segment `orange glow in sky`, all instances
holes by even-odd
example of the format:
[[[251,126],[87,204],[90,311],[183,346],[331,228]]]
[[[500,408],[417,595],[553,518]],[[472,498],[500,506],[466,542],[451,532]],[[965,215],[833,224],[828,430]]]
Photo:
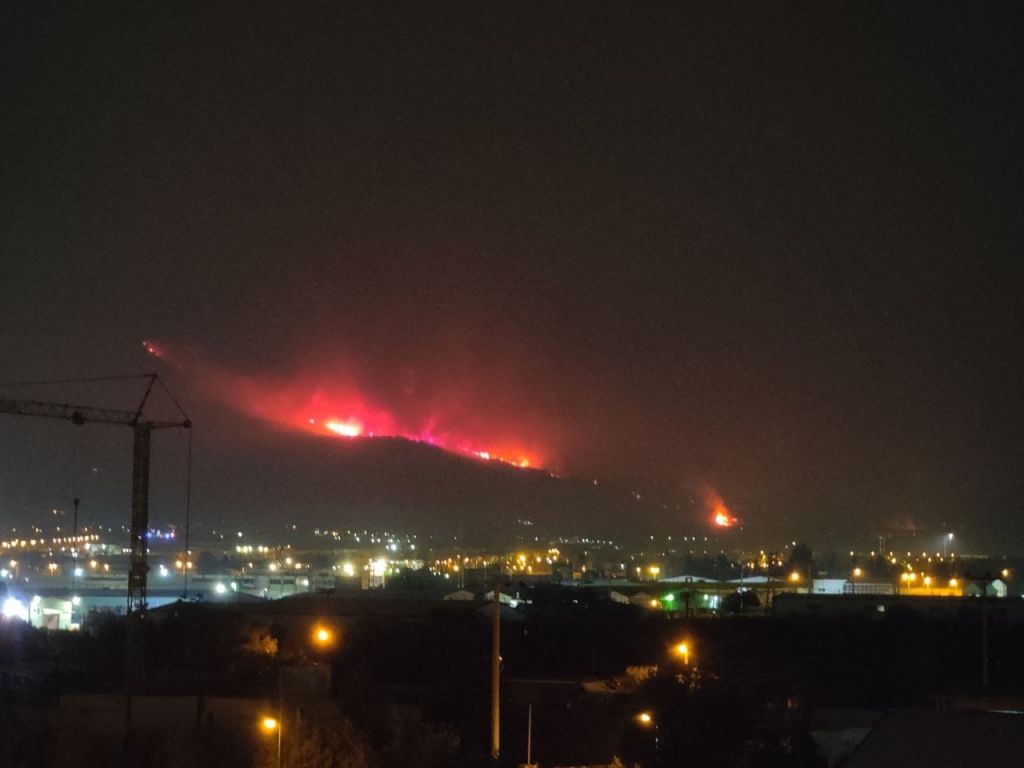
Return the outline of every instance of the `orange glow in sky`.
[[[362,428],[359,424],[352,422],[345,422],[332,420],[325,423],[326,428],[344,437],[352,438],[361,436],[363,432]]]
[[[704,502],[710,513],[713,524],[724,528],[731,527],[737,523],[737,519],[731,512],[718,492],[709,486],[706,486],[703,491]]]
[[[287,378],[236,374],[214,364],[192,357],[186,366],[201,382],[208,395],[245,414],[279,426],[337,439],[401,438],[424,443],[474,459],[522,468],[544,467],[543,459],[533,447],[527,448],[524,439],[515,435],[518,430],[505,419],[486,420],[462,407],[437,408],[428,397],[423,407],[410,406],[400,401],[401,411],[373,394],[346,374],[302,374]],[[163,345],[147,340],[142,345],[148,353],[176,366],[173,352]],[[458,397],[452,396],[449,400],[458,404]]]

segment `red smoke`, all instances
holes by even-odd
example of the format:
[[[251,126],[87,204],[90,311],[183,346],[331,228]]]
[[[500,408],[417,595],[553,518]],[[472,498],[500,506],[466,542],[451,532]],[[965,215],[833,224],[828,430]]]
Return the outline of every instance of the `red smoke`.
[[[715,489],[709,486],[705,486],[702,492],[705,504],[709,512],[712,524],[721,527],[731,527],[737,523],[737,519],[732,513],[722,498]]]
[[[216,365],[193,359],[184,364],[169,353],[165,345],[145,340],[142,347],[150,354],[174,365],[194,376],[206,396],[219,401],[246,415],[280,426],[335,439],[397,437],[425,443],[482,460],[499,462],[523,468],[543,466],[543,457],[531,441],[498,423],[488,430],[486,415],[464,413],[452,397],[428,397],[421,403],[402,402],[402,408],[373,395],[347,372],[306,373],[288,377],[236,374]]]

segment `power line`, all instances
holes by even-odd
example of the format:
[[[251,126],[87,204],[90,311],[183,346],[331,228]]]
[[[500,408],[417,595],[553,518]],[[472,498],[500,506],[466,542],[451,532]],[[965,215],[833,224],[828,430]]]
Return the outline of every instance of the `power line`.
[[[74,383],[91,383],[113,381],[123,381],[156,377],[156,374],[134,374],[132,375],[77,378],[16,382],[0,382],[0,387],[17,387],[51,385],[67,384]]]

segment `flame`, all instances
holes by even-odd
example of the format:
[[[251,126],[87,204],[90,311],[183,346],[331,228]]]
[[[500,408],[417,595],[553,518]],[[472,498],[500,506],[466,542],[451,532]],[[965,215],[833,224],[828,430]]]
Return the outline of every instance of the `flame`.
[[[335,433],[341,436],[351,438],[360,437],[363,433],[362,426],[354,422],[344,422],[331,420],[325,423],[325,427]],[[311,419],[312,424],[316,421]]]
[[[707,486],[703,490],[704,502],[710,513],[713,524],[719,527],[727,528],[735,525],[738,521],[729,509],[720,495],[714,488]]]
[[[402,413],[368,391],[346,373],[301,375],[290,378],[238,375],[221,367],[192,357],[186,367],[197,379],[207,395],[245,414],[279,426],[335,439],[401,438],[427,444],[485,462],[503,464],[523,469],[543,466],[543,458],[532,448],[525,448],[519,440],[506,438],[504,434],[489,438],[479,434],[482,421],[478,418],[467,418],[460,407],[449,404],[457,398],[444,398],[445,409],[429,401],[422,410],[403,402]],[[146,352],[181,369],[167,347],[147,340],[142,343]],[[464,433],[460,426],[464,421],[473,424],[472,434]]]
[[[164,357],[164,351],[154,343],[144,339],[141,344],[147,353],[157,358],[161,358]]]

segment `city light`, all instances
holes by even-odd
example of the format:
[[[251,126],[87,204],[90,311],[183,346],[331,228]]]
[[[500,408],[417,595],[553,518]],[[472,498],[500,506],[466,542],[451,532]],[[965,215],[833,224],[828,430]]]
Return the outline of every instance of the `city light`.
[[[261,721],[261,727],[268,732],[274,732],[279,728],[279,723],[277,719],[271,716],[265,716]]]
[[[28,623],[29,619],[28,608],[19,600],[13,597],[9,597],[4,600],[2,608],[2,615],[6,618],[16,618]]]
[[[690,661],[690,649],[688,643],[684,642],[680,642],[674,646],[673,650],[675,654],[683,659],[684,665],[689,665]]]
[[[789,574],[789,581],[795,583],[799,582],[801,580],[801,576],[799,572],[794,571]]]
[[[854,578],[860,578],[863,574],[863,570],[859,567],[855,567],[852,573]]]
[[[639,713],[636,717],[637,721],[643,726],[649,726],[653,724],[654,720],[653,716],[649,711],[644,711]]]
[[[322,624],[318,624],[313,629],[311,633],[312,642],[321,648],[325,648],[333,644],[334,638],[334,633],[330,628]]]

